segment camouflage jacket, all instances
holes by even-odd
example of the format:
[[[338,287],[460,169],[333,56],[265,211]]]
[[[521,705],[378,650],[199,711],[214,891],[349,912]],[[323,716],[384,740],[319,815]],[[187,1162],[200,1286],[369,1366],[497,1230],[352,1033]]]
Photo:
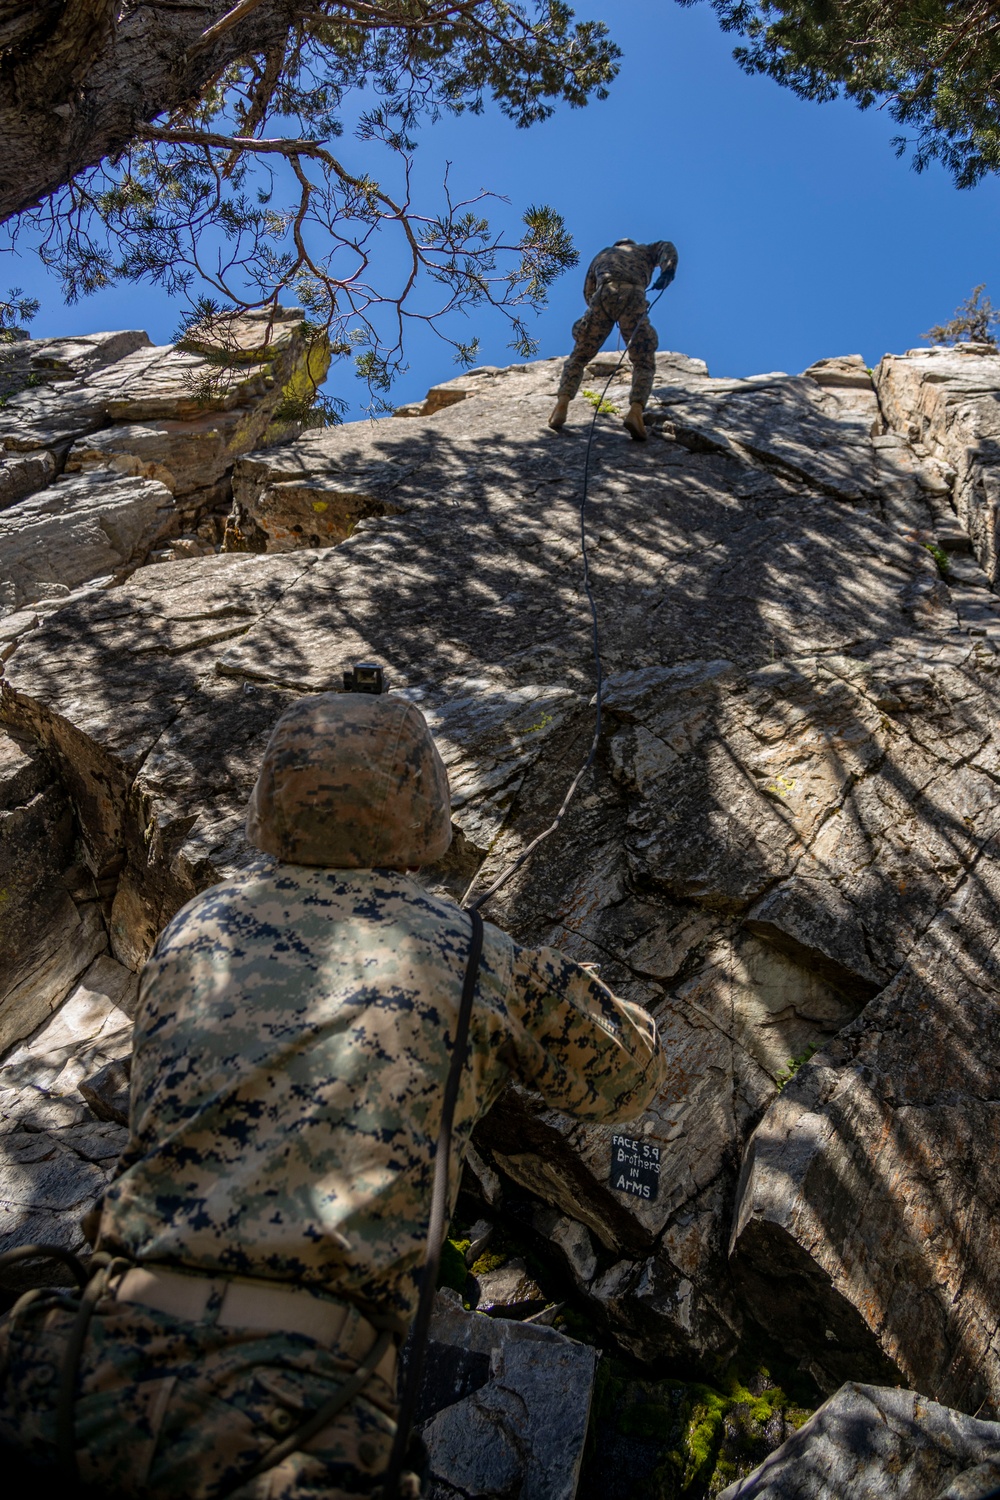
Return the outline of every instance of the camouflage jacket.
[[[602,283],[633,284],[645,290],[656,268],[663,270],[676,265],[678,252],[670,241],[639,244],[629,241],[622,241],[599,252],[590,265],[586,274],[584,286],[584,298],[590,303]]]
[[[192,899],[166,928],[143,974],[135,1030],[129,1143],[102,1206],[98,1246],[136,1259],[334,1288],[367,1309],[411,1317],[426,1238],[435,1145],[469,942],[470,920],[461,910],[397,871],[310,868],[267,860]],[[525,950],[487,923],[465,1071],[456,1111],[450,1203],[454,1204],[465,1146],[475,1124],[512,1077],[579,1119],[611,1122],[641,1114],[662,1082],[664,1065],[653,1021],[554,949]]]

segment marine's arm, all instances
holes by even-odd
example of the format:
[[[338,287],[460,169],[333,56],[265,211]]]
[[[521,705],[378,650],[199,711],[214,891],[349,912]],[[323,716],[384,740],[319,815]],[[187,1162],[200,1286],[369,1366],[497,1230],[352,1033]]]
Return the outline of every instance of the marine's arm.
[[[518,1076],[523,1083],[541,1093],[547,1103],[580,1118],[610,1121],[631,1118],[646,1109],[663,1084],[666,1064],[653,1019],[641,1007],[618,998],[592,974],[554,948],[531,950],[514,947],[512,998],[517,1008],[515,1042]]]
[[[678,253],[672,242],[659,242],[656,264],[659,268],[660,274],[652,284],[652,290],[659,292],[666,289],[674,278],[678,261]]]

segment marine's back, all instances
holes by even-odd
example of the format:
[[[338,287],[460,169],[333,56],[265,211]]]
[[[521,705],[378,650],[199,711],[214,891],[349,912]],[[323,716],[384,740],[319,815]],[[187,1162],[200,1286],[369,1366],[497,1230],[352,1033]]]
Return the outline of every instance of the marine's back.
[[[468,947],[469,917],[450,902],[427,893],[412,877],[390,870],[329,870],[264,860],[246,873],[196,897],[168,926],[144,972],[135,1032],[130,1139],[119,1176],[105,1195],[99,1245],[143,1261],[323,1285],[334,1281],[361,1304],[411,1314],[415,1273],[424,1250],[434,1150]],[[453,1198],[465,1140],[511,1074],[541,1091],[551,1103],[590,1118],[613,1117],[630,1092],[640,1109],[658,1081],[652,1023],[555,950],[524,950],[487,924],[472,1021],[470,1054],[456,1111]]]

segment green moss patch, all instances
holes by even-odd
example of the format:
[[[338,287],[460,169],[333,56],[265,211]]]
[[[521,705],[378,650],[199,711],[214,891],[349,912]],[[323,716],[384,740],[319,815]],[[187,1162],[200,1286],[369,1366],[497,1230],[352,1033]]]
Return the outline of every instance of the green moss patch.
[[[443,1246],[437,1283],[438,1287],[448,1287],[463,1295],[469,1273],[465,1259],[465,1253],[470,1243],[468,1239],[462,1240],[447,1239]]]
[[[804,1421],[810,1412],[796,1407],[763,1367],[744,1377],[733,1367],[718,1387],[672,1379],[654,1381],[632,1376],[613,1358],[605,1358],[599,1369],[579,1500],[629,1500],[639,1493],[650,1500],[709,1500],[735,1480],[751,1472]]]

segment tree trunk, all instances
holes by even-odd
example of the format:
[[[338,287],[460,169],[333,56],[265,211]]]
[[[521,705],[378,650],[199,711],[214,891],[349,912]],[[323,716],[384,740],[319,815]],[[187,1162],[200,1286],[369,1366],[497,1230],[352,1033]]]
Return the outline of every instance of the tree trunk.
[[[233,0],[141,0],[126,7],[118,0],[66,0],[26,5],[25,0],[0,0],[0,222],[36,205],[83,170],[121,153],[141,125],[201,94],[206,83],[235,58],[281,44],[297,9],[294,0],[264,0],[243,20],[204,48],[196,45],[206,29],[232,9]]]

